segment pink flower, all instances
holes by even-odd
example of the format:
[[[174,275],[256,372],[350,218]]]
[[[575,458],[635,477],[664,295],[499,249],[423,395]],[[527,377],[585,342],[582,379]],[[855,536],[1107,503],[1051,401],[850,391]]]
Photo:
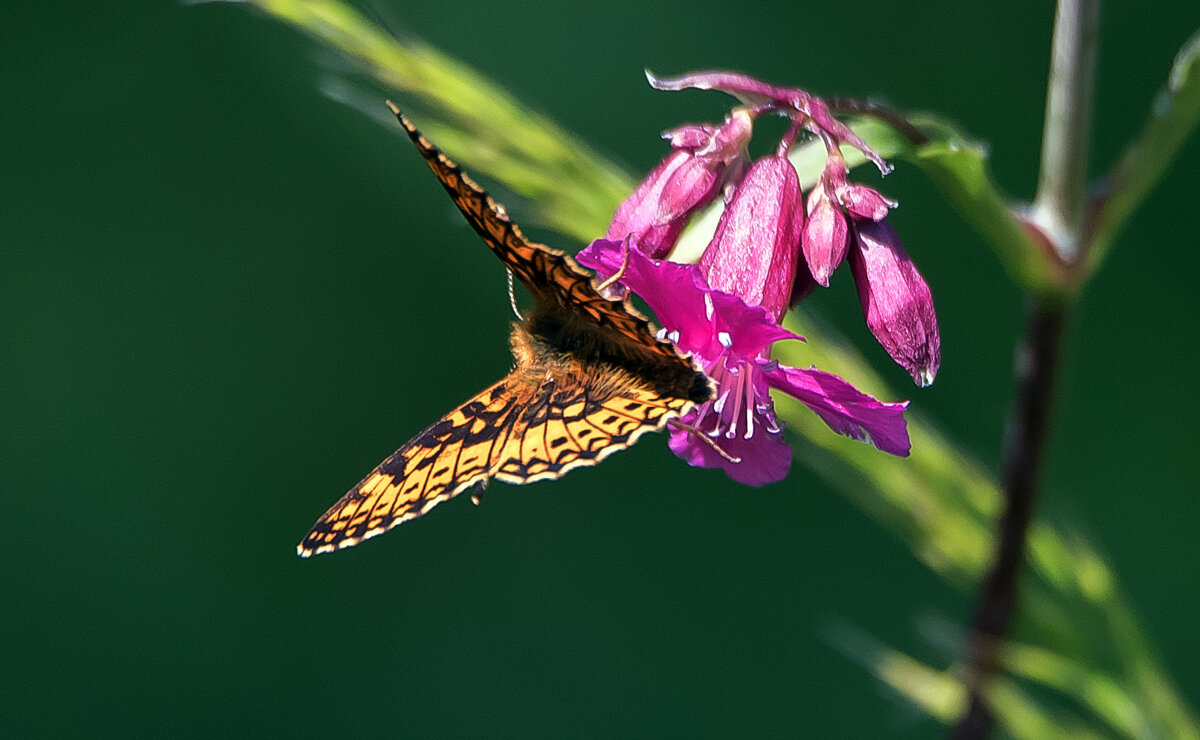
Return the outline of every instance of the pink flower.
[[[738,98],[754,116],[769,112],[790,116],[793,125],[779,145],[780,156],[756,162],[752,172],[763,166],[763,177],[748,178],[734,191],[713,241],[699,263],[711,286],[736,294],[752,305],[764,305],[777,321],[789,304],[794,305],[817,284],[827,287],[834,271],[849,257],[868,327],[887,352],[921,386],[932,384],[940,365],[940,336],[930,290],[885,219],[895,204],[870,187],[849,181],[841,146],[855,147],[886,175],[891,167],[847,126],[835,118],[825,101],[802,90],[773,86],[734,72],[706,71],[667,79],[646,73],[652,86],[666,91],[688,88],[721,90]],[[789,220],[783,211],[800,201],[795,178],[776,167],[795,137],[803,131],[823,141],[828,154],[824,171],[807,196],[807,208]],[[796,276],[790,235],[783,237],[789,227],[797,229],[799,247],[812,280],[802,273]]]
[[[612,292],[633,291],[643,298],[664,325],[664,336],[695,360],[716,385],[715,398],[691,411],[672,428],[670,449],[694,466],[723,468],[733,480],[758,486],[785,478],[793,457],[774,410],[770,389],[784,392],[808,406],[835,432],[869,443],[891,454],[908,455],[909,441],[903,413],[908,403],[883,403],[859,391],[844,380],[821,370],[786,367],[770,358],[775,341],[804,339],[779,325],[785,311],[820,285],[827,286],[834,271],[849,257],[868,326],[891,356],[922,386],[932,381],[940,361],[940,342],[930,291],[885,219],[894,204],[871,187],[850,182],[840,147],[855,147],[885,174],[891,170],[880,156],[833,115],[826,102],[801,90],[771,86],[735,72],[704,72],[671,79],[648,78],[657,89],[720,89],[737,97],[745,107],[734,108],[721,126],[688,125],[667,133],[673,150],[618,209],[604,239],[596,240],[576,258],[603,278],[620,273]],[[712,239],[695,266],[657,259],[670,252],[691,215],[723,192],[726,205]],[[786,154],[799,135],[820,139],[829,155],[823,173],[804,199],[801,182]],[[750,164],[745,150],[756,116],[776,113],[792,121],[774,152]]]
[[[782,439],[782,427],[776,418],[769,388],[782,390],[813,409],[831,429],[897,455],[908,455],[909,443],[903,412],[908,403],[882,403],[861,392],[839,377],[812,368],[805,370],[783,366],[769,358],[774,341],[803,338],[780,327],[764,307],[748,305],[738,297],[709,287],[697,266],[654,260],[613,240],[596,240],[576,257],[580,263],[608,276],[621,271],[620,282],[643,298],[663,324],[666,336],[699,364],[717,384],[716,398],[689,412],[681,421],[706,435],[736,463],[695,438],[692,431],[676,427],[672,432],[670,449],[694,466],[723,468],[734,481],[757,486],[783,479],[791,466],[792,448]]]

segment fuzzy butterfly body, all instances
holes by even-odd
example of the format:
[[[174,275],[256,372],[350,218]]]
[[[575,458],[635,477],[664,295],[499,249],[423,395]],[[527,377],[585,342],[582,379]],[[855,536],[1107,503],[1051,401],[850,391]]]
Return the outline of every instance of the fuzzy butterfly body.
[[[625,301],[608,300],[598,292],[590,276],[571,257],[527,240],[492,199],[422,135],[394,105],[388,105],[468,221],[534,299],[533,309],[514,326],[510,340],[515,366],[507,376],[448,413],[393,453],[321,517],[297,548],[304,557],[348,547],[425,513],[438,503],[474,487],[480,491],[492,477],[514,484],[557,478],[576,467],[594,465],[612,453],[630,446],[644,433],[660,429],[712,395],[711,381],[669,343],[656,339],[654,328]]]

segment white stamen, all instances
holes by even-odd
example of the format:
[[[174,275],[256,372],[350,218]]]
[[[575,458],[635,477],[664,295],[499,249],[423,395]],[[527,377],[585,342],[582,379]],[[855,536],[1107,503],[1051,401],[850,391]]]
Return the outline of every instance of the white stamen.
[[[680,334],[678,330],[672,330],[668,335],[668,339],[673,343],[678,344],[680,338]]]
[[[712,404],[712,408],[716,413],[720,414],[722,411],[730,392],[727,390]]]
[[[732,345],[732,339],[729,332],[722,331],[717,334],[718,341],[724,349],[729,349]]]
[[[745,392],[746,396],[745,403],[746,407],[745,411],[746,415],[746,431],[744,435],[744,439],[751,439],[754,431],[753,416],[757,406],[754,402],[754,392],[753,383],[745,382]]]
[[[730,439],[735,438],[737,420],[742,414],[742,406],[745,395],[743,387],[745,383],[745,377],[738,377],[737,381],[731,384],[732,386],[729,392],[733,401],[733,405],[728,414],[723,414],[724,418],[728,420],[729,428],[726,436]]]
[[[656,334],[656,339],[661,340],[668,338],[668,334],[667,329],[664,327],[659,329],[659,330]]]

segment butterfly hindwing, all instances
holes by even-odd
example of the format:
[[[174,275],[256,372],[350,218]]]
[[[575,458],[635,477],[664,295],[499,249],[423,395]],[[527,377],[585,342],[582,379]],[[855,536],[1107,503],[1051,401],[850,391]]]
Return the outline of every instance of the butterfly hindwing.
[[[617,389],[610,378],[601,378],[590,372],[552,372],[549,378],[534,375],[539,368],[518,368],[514,373],[450,412],[388,457],[321,517],[297,549],[305,557],[348,547],[429,512],[433,506],[491,478],[517,484],[558,477],[577,467],[596,464],[612,453],[632,445],[644,432],[657,430],[691,404],[683,399],[665,399],[633,382]]]
[[[323,515],[298,547],[299,555],[307,556],[353,545],[424,513],[437,503],[452,497],[475,484],[487,482],[506,455],[511,453],[514,429],[520,422],[522,409],[514,378],[510,376],[485,390],[449,413],[419,434],[386,459]]]
[[[539,386],[543,390],[522,411],[518,434],[514,435],[510,452],[496,469],[496,477],[506,482],[521,484],[548,478],[556,478],[577,467],[596,464],[612,453],[628,448],[644,433],[661,429],[669,420],[682,414],[692,404],[684,399],[664,398],[635,381],[613,383],[613,377],[602,377],[581,367],[568,373],[554,374],[551,383]]]

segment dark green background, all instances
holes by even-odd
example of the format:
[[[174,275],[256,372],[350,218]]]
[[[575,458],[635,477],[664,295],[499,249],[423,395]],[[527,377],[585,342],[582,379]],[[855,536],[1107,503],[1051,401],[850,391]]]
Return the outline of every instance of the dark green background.
[[[4,533],[0,735],[683,735],[938,736],[938,726],[892,696],[827,640],[827,626],[842,619],[940,666],[951,657],[919,636],[916,622],[929,614],[961,622],[971,601],[929,573],[892,537],[802,468],[765,490],[738,488],[713,472],[690,470],[653,437],[595,469],[524,489],[495,485],[479,509],[460,499],[386,537],[332,557],[299,560],[293,547],[320,513],[412,433],[507,369],[503,272],[464,226],[407,142],[317,92],[322,54],[295,32],[239,6],[143,2],[54,4],[5,1],[0,7],[0,484]],[[973,4],[843,3],[596,3],[564,11],[558,2],[469,2],[379,8],[396,30],[421,36],[487,73],[633,170],[647,170],[664,151],[656,132],[686,120],[719,118],[730,101],[718,94],[651,92],[641,74],[726,66],[829,94],[881,96],[904,108],[937,110],[991,143],[997,179],[1017,197],[1029,198],[1035,182],[1051,19],[1050,3],[1025,1],[980,15]],[[1097,540],[1185,695],[1200,700],[1197,443],[1196,326],[1198,147],[1195,138],[1130,226],[1075,318],[1042,509]],[[934,290],[943,332],[944,364],[936,386],[918,392],[869,340],[846,272],[816,305],[854,337],[895,387],[993,469],[998,458],[1021,302],[994,259],[915,170],[902,164],[884,185],[903,205],[893,220]],[[1177,49],[1200,21],[1195,4],[1104,4],[1093,171],[1103,172],[1138,126]]]

